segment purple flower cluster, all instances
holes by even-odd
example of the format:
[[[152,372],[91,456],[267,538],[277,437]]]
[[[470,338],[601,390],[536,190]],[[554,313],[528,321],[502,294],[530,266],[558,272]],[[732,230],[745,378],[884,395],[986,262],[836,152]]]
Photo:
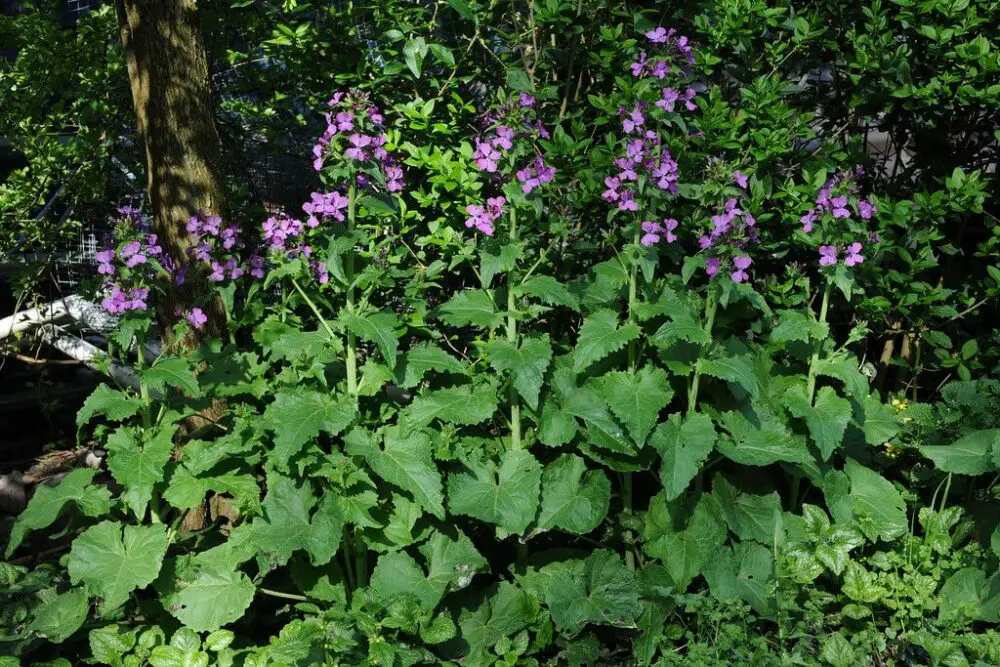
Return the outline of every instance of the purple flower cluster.
[[[616,158],[613,163],[620,170],[617,175],[606,177],[604,182],[607,188],[601,195],[608,202],[616,203],[621,211],[638,211],[638,202],[636,196],[640,174],[645,172],[656,187],[670,194],[677,194],[678,166],[667,149],[660,146],[660,138],[654,131],[646,131],[643,137],[629,140],[626,146],[626,153],[624,157]]]
[[[470,217],[464,222],[467,228],[474,228],[490,237],[494,234],[496,220],[505,213],[503,206],[507,203],[505,197],[493,197],[487,199],[486,206],[474,205],[470,205],[465,208]]]
[[[641,245],[646,246],[650,246],[658,243],[661,239],[665,239],[667,243],[672,243],[677,240],[677,236],[673,232],[678,226],[678,220],[667,218],[661,223],[650,221],[642,221],[641,228],[644,233],[640,240]]]
[[[359,91],[337,92],[327,103],[331,110],[325,113],[327,128],[312,149],[314,170],[322,171],[329,157],[345,158],[356,163],[371,163],[365,166],[373,166],[381,173],[387,190],[394,193],[402,191],[404,184],[404,172],[398,162],[385,148],[389,138],[384,126],[385,119],[378,107],[370,103],[367,94]],[[365,185],[370,181],[358,174],[359,185]]]
[[[306,224],[310,228],[314,228],[331,218],[343,223],[346,219],[344,212],[348,206],[350,200],[338,192],[323,193],[315,192],[311,193],[311,200],[303,204],[301,209],[309,215]]]
[[[102,286],[108,294],[100,303],[108,313],[119,314],[132,310],[146,311],[149,292],[144,284],[155,275],[156,267],[170,266],[155,233],[148,233],[149,221],[139,210],[131,207],[121,207],[111,221],[117,236],[124,238],[117,248],[104,248],[94,256],[98,263],[98,273],[106,278]]]
[[[639,59],[631,65],[630,69],[633,77],[643,78],[648,76],[659,79],[665,78],[671,70],[669,59],[678,56],[689,64],[694,64],[694,55],[687,37],[676,37],[676,30],[660,26],[644,34],[654,49],[662,50],[662,54],[651,57],[643,50],[639,55]]]
[[[102,299],[101,304],[102,308],[109,313],[116,314],[120,314],[130,311],[145,311],[148,307],[146,300],[149,294],[149,289],[139,287],[128,289],[123,289],[117,284],[110,284],[110,295]]]
[[[749,243],[759,243],[760,239],[757,231],[755,218],[748,212],[742,209],[735,198],[726,200],[722,212],[713,216],[711,220],[713,225],[710,231],[699,238],[699,245],[702,250],[716,249],[716,254],[732,254],[734,271],[729,275],[734,282],[739,283],[749,279],[748,269],[753,261],[746,253],[746,248]],[[710,276],[716,275],[725,263],[721,257],[708,257],[706,261],[706,273]],[[729,253],[718,253],[723,246],[731,248]]]
[[[859,242],[853,242],[845,248],[845,257],[843,262],[848,268],[864,262],[864,258],[861,252],[864,246]],[[820,267],[836,265],[838,261],[838,250],[836,246],[832,245],[820,245],[819,250],[820,257],[819,261]]]
[[[243,243],[240,229],[234,225],[225,225],[219,216],[209,216],[199,213],[189,219],[185,230],[194,238],[194,246],[189,249],[191,260],[207,264],[210,270],[208,278],[211,282],[221,283],[227,280],[236,280],[248,273],[256,278],[262,278],[264,274],[262,259],[255,254],[245,263],[242,258]]]
[[[531,193],[536,187],[552,181],[555,175],[556,169],[550,166],[546,166],[542,157],[537,155],[533,163],[516,172],[517,180],[522,183],[522,191],[526,194]]]

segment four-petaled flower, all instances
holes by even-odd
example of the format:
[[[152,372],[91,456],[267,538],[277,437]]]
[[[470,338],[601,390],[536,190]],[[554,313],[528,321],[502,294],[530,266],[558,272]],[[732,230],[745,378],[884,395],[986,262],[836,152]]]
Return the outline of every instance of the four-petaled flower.
[[[200,308],[194,307],[184,318],[196,329],[200,329],[208,322],[208,318]]]
[[[852,267],[863,262],[865,258],[860,254],[863,246],[858,241],[849,245],[846,250],[847,255],[844,260],[844,264],[847,266]]]
[[[837,263],[837,250],[835,246],[831,245],[820,245],[819,250],[820,258],[819,262],[820,266],[829,266]]]
[[[733,264],[736,270],[731,275],[732,282],[741,283],[748,279],[750,277],[746,271],[751,265],[752,261],[749,256],[737,256],[733,258]]]

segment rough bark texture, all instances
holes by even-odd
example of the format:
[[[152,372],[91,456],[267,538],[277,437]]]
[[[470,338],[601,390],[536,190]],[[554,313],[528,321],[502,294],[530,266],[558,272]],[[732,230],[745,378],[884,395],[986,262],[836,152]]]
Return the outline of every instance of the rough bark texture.
[[[197,15],[197,0],[117,0],[121,31],[139,132],[145,146],[148,191],[157,233],[166,252],[178,259],[184,258],[193,241],[184,228],[194,213],[222,214],[224,196],[219,168],[220,142],[215,123],[207,60]],[[186,285],[164,299],[158,312],[165,326],[176,320],[176,312],[187,310],[197,295],[206,293],[198,272],[194,272]],[[221,312],[209,312],[211,326],[218,329],[223,321]],[[208,304],[208,311],[218,311],[219,305]]]

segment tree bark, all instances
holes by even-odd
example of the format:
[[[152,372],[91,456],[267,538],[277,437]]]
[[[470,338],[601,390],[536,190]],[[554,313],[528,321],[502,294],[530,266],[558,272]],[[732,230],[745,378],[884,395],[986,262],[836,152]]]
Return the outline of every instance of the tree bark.
[[[225,203],[220,171],[220,140],[215,124],[207,58],[197,14],[197,0],[116,0],[139,134],[145,146],[148,193],[159,239],[164,251],[183,264],[194,239],[185,230],[189,218],[197,213],[220,215]],[[190,308],[196,296],[206,294],[203,272],[192,271],[183,287],[173,290],[161,300],[158,314],[167,334],[180,313]],[[209,303],[210,328],[218,332],[222,325],[221,306]]]

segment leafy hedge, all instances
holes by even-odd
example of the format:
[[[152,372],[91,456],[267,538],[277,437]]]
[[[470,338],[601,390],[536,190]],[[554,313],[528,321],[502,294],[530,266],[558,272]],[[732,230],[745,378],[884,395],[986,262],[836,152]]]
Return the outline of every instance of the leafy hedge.
[[[80,432],[92,430],[107,451],[107,474],[83,468],[38,491],[10,529],[3,565],[2,650],[24,659],[135,665],[490,664],[1000,664],[995,484],[1000,458],[996,382],[985,377],[996,353],[965,332],[996,292],[993,242],[951,238],[950,222],[977,220],[995,182],[981,172],[953,167],[941,183],[940,160],[910,159],[906,178],[864,157],[857,110],[905,103],[908,112],[937,113],[941,85],[953,85],[961,110],[994,96],[995,54],[976,36],[962,48],[901,52],[894,67],[930,63],[903,86],[872,54],[889,58],[888,25],[909,31],[915,14],[958,35],[980,28],[985,2],[857,8],[827,2],[801,15],[779,3],[718,2],[668,31],[662,8],[625,15],[616,5],[546,2],[526,14],[454,0],[429,8],[390,7],[366,16],[385,39],[336,56],[374,79],[342,73],[343,90],[315,65],[331,37],[294,7],[251,25],[288,66],[272,78],[301,77],[297,103],[322,122],[311,154],[319,185],[303,206],[267,216],[193,217],[191,258],[165,258],[141,213],[127,208],[116,216],[114,242],[100,256],[105,308],[123,315],[113,342],[122,360],[137,366],[138,387],[98,388],[77,414]],[[167,338],[180,342],[198,330],[225,330],[190,353],[171,343],[155,360],[130,354],[154,333],[150,308],[184,274],[183,263],[215,285]],[[264,113],[229,102],[249,122],[289,121],[280,98]],[[834,83],[788,85],[795,71],[822,79],[821,62],[837,65]],[[849,141],[824,130],[843,120]],[[218,298],[227,321],[210,322]],[[936,258],[966,253],[957,267]]]

